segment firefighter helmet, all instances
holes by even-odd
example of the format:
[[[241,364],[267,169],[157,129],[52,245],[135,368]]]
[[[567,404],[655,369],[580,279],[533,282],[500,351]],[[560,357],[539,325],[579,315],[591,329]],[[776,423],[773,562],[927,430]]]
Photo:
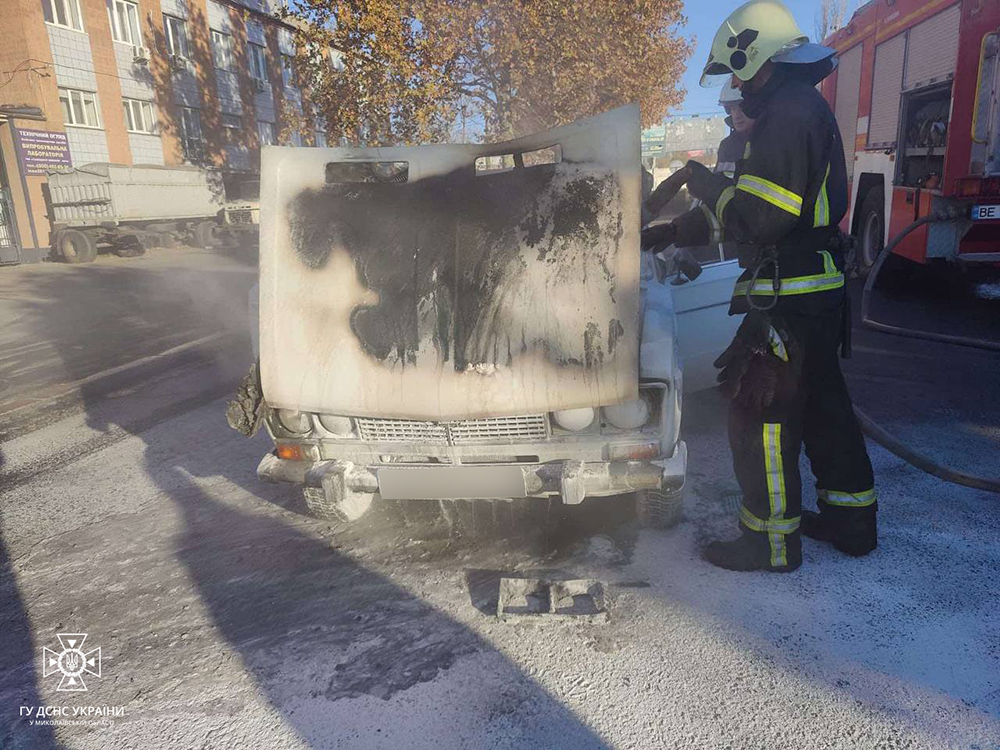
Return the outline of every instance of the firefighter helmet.
[[[723,85],[720,93],[719,104],[723,105],[737,103],[743,100],[742,90],[733,85],[731,81],[726,81]]]
[[[835,50],[809,42],[808,36],[802,32],[788,8],[779,0],[750,0],[732,13],[721,26],[714,39],[709,58],[704,69],[701,81],[701,86],[712,86],[722,82],[726,76],[735,75],[741,82],[751,79],[768,60],[794,64],[813,64],[834,56]]]

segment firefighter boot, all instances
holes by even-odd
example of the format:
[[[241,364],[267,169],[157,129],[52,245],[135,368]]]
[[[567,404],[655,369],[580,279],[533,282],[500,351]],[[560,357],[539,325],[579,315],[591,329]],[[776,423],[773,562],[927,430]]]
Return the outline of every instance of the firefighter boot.
[[[711,542],[704,550],[703,557],[715,566],[734,571],[747,571],[792,572],[801,565],[801,540],[799,531],[785,534],[765,534],[741,528],[741,534],[736,540]]]
[[[820,500],[820,512],[806,511],[802,512],[801,532],[807,537],[832,544],[837,550],[854,557],[860,557],[868,554],[877,547],[877,539],[876,504],[863,508],[846,508],[828,505]]]

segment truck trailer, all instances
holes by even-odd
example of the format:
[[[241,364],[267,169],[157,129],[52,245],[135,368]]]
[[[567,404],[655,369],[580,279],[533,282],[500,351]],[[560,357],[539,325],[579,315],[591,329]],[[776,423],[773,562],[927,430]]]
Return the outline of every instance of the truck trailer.
[[[52,245],[55,255],[70,263],[93,262],[100,244],[108,245],[119,255],[134,255],[156,246],[170,246],[182,241],[209,248],[226,235],[256,237],[258,206],[252,201],[227,202],[224,184],[219,174],[196,167],[142,165],[132,166],[110,163],[91,163],[71,170],[50,175],[49,180]]]
[[[850,186],[850,208],[840,228],[857,238],[856,265],[866,274],[889,239],[924,215],[954,211],[968,217],[963,220],[927,224],[904,239],[893,252],[918,263],[949,262],[964,271],[974,268],[994,275],[1000,258],[1000,98],[997,72],[1000,46],[1000,3],[977,0],[872,0],[859,7],[847,25],[824,42],[838,51],[839,69],[822,83],[822,92],[835,111],[845,148]]]

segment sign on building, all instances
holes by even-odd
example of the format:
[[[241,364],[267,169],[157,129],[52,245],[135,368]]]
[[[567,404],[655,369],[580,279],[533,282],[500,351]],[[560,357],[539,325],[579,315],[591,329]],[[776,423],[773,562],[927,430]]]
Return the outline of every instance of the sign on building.
[[[68,140],[65,133],[40,130],[18,128],[13,131],[16,135],[15,141],[21,163],[26,175],[42,175],[55,169],[72,166]]]
[[[641,155],[643,158],[661,155],[665,152],[665,148],[666,132],[663,124],[641,131]]]

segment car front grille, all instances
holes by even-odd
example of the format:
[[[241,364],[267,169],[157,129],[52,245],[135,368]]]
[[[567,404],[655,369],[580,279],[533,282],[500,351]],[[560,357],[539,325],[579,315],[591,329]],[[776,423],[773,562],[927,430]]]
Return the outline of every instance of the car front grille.
[[[362,439],[368,442],[394,443],[411,442],[446,445],[460,445],[545,439],[548,434],[545,414],[441,422],[367,418],[357,418]]]

